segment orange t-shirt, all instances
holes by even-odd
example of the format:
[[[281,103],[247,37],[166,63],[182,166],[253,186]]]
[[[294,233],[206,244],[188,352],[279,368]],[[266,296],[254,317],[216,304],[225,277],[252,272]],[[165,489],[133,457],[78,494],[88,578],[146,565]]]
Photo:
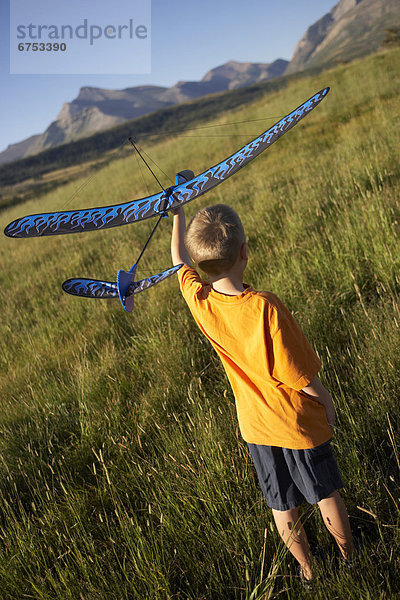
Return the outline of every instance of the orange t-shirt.
[[[316,375],[321,367],[321,363],[302,331],[285,305],[271,292],[259,292],[248,286],[242,294],[235,296],[226,295],[213,290],[210,284],[202,280],[196,270],[185,265],[177,272],[182,293],[195,320],[220,357],[234,394],[240,431],[245,441],[249,443],[278,446],[294,449],[308,449],[324,443],[332,436],[327,420],[325,407],[301,391]]]

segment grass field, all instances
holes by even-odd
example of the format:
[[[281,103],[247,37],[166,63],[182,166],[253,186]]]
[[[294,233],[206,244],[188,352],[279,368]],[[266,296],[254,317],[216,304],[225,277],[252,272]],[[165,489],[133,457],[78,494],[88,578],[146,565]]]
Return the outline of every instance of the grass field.
[[[232,600],[301,599],[311,597],[301,586],[294,561],[284,548],[265,504],[246,447],[238,431],[233,397],[218,359],[192,320],[174,277],[137,297],[133,315],[127,315],[116,301],[85,300],[64,295],[59,284],[72,275],[114,279],[118,268],[130,268],[154,223],[149,221],[96,233],[25,240],[0,239],[0,399],[0,595],[2,599],[143,600]],[[147,148],[152,158],[169,176],[186,167],[198,172],[228,155],[321,88],[331,85],[330,93],[317,109],[267,152],[214,191],[187,206],[188,218],[201,207],[223,201],[238,210],[247,233],[250,255],[246,278],[255,288],[272,290],[289,306],[323,361],[322,380],[332,393],[338,414],[333,446],[345,485],[342,491],[354,533],[363,543],[359,564],[352,572],[340,566],[334,543],[313,506],[303,505],[307,534],[325,550],[312,598],[379,600],[400,598],[400,462],[399,458],[400,392],[400,49],[396,49],[291,82],[283,89],[209,124],[265,118],[265,122],[235,125],[178,136]],[[110,163],[89,180],[75,181],[48,194],[0,213],[0,227],[27,213],[121,202],[156,191],[156,185],[131,156]],[[169,250],[171,219],[164,219],[141,264],[139,278],[171,265]]]

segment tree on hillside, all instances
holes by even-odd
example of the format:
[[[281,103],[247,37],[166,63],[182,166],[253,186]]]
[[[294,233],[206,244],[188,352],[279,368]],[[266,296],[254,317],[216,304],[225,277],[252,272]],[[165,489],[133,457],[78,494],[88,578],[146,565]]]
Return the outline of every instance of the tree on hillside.
[[[390,28],[386,28],[385,31],[385,37],[381,44],[382,47],[386,48],[400,45],[400,27],[392,27]]]

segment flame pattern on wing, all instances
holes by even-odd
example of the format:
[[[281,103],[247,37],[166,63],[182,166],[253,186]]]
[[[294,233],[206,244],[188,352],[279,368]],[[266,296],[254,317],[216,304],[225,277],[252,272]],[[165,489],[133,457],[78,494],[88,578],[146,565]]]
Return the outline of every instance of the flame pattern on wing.
[[[119,226],[146,219],[161,214],[165,211],[165,191],[151,196],[116,205],[79,210],[39,214],[26,216],[11,222],[4,230],[5,235],[19,238],[65,234],[103,229]],[[172,187],[173,195],[167,205],[167,210],[185,204],[212,189],[242,168],[286,133],[319,104],[329,91],[329,86],[317,93],[293,111],[284,117],[263,133],[230,156],[187,182]]]
[[[71,295],[88,298],[103,299],[118,298],[118,292],[117,283],[113,282],[84,278],[72,278],[65,281],[62,285],[63,290]],[[182,267],[181,263],[162,272],[142,280],[133,282],[130,286],[126,295],[128,296],[139,293],[157,284],[163,280],[177,272]]]

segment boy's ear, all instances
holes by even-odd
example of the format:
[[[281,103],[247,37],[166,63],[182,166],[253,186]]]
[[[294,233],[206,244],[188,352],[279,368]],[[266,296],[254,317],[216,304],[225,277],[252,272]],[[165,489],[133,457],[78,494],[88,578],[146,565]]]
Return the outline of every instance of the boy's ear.
[[[244,242],[241,247],[240,251],[240,255],[241,259],[246,260],[248,260],[248,249],[247,244],[248,243]]]

